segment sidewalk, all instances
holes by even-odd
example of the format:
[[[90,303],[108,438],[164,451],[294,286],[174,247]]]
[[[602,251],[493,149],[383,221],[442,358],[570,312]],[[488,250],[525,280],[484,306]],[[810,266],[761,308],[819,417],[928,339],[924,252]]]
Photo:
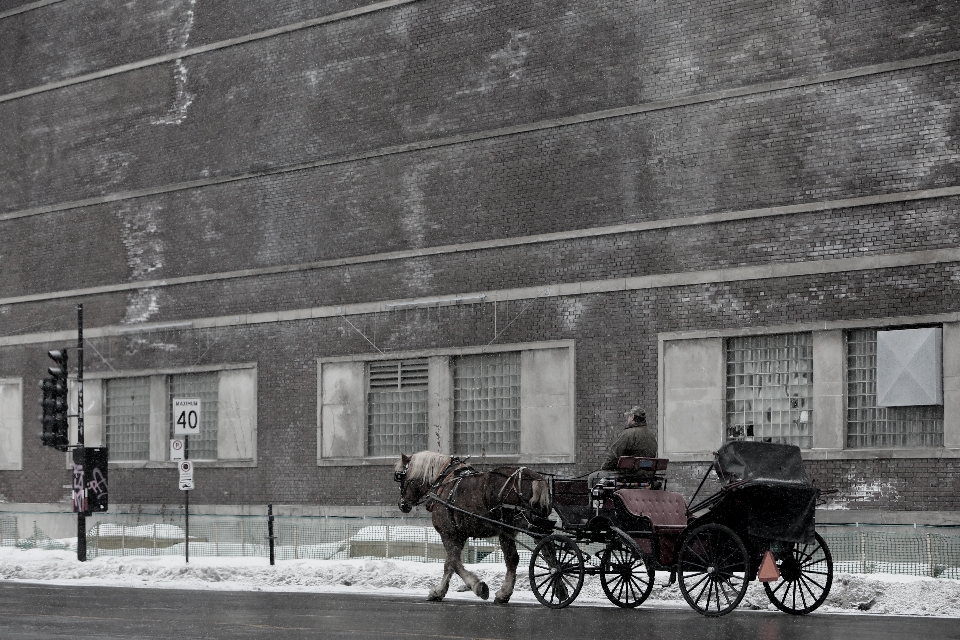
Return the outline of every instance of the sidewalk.
[[[425,598],[428,590],[441,579],[442,564],[380,559],[328,560],[284,560],[271,567],[266,559],[247,557],[192,557],[188,565],[181,556],[102,556],[83,563],[77,561],[76,552],[0,547],[0,579],[61,584],[186,589],[363,593],[377,593]],[[885,574],[839,574],[835,576],[830,596],[817,613],[845,613],[960,617],[960,580],[928,578]],[[654,590],[644,607],[687,607],[676,586],[665,586],[668,575],[659,573]],[[606,599],[596,578],[588,576],[575,606],[613,606]],[[495,592],[503,580],[504,566],[484,563],[470,566]],[[752,582],[741,609],[772,609],[760,585]],[[514,602],[535,603],[535,598],[527,586],[526,565],[520,565]],[[474,594],[455,591],[462,583],[455,576],[448,597],[455,599],[475,599]]]

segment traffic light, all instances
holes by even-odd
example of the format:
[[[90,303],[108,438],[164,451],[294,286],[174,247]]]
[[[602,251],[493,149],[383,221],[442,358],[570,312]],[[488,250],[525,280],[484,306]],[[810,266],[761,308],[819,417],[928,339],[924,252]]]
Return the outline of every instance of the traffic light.
[[[47,446],[51,446],[59,450],[65,451],[69,442],[67,417],[68,409],[68,389],[67,385],[68,367],[67,349],[48,351],[48,356],[53,359],[57,366],[47,368],[50,376],[40,382],[42,393],[41,405],[43,409],[41,420],[43,429],[42,434],[42,443]]]

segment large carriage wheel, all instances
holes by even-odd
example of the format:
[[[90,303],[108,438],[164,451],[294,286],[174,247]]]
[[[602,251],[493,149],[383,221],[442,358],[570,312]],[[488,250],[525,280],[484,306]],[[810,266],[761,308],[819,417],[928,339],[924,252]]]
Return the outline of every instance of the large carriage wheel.
[[[701,614],[712,617],[725,615],[737,607],[745,595],[748,584],[748,556],[746,547],[738,535],[728,527],[718,524],[706,524],[695,529],[687,536],[678,554],[677,568],[680,591],[689,605]]]
[[[601,554],[600,577],[602,589],[610,601],[620,607],[631,608],[639,606],[650,594],[653,588],[655,575],[654,570],[646,564],[640,551],[633,539],[618,529],[612,528],[617,538],[606,547]]]
[[[833,576],[833,563],[831,554],[825,542],[819,534],[815,534],[815,542],[810,544],[794,544],[787,552],[775,554],[777,563],[782,579],[775,583],[764,583],[764,588],[769,599],[777,608],[789,614],[800,615],[814,611],[824,602],[831,588]]]
[[[572,603],[581,590],[584,579],[584,561],[582,553],[576,543],[568,537],[560,534],[552,534],[541,539],[534,549],[529,568],[529,578],[531,587],[537,599],[545,606],[557,609],[562,608]]]

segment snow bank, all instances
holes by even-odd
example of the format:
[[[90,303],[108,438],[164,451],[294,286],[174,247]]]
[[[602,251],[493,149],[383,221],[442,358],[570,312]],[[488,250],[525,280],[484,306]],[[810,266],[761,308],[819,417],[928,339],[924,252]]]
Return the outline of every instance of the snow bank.
[[[246,557],[193,557],[187,565],[182,556],[102,556],[80,564],[74,552],[0,547],[0,579],[60,584],[192,589],[251,590],[403,594],[422,599],[439,580],[442,570],[441,565],[399,560],[284,560],[272,568],[264,558]],[[879,574],[837,574],[830,596],[819,612],[960,617],[960,580],[941,579]],[[667,574],[661,572],[647,606],[686,607],[676,585],[666,586]],[[588,577],[575,605],[609,606],[597,579]],[[495,591],[502,584],[504,566],[484,563],[469,566]],[[772,609],[760,585],[753,582],[741,607],[747,609]],[[526,566],[522,565],[513,602],[536,602],[527,585]],[[456,599],[476,599],[471,593],[456,592],[463,583],[455,576],[449,597]]]

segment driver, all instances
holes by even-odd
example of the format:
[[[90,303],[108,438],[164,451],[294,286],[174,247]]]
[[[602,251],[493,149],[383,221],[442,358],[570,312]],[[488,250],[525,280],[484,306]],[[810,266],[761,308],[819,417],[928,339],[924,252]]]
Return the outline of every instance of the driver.
[[[657,457],[657,440],[656,435],[647,425],[645,412],[640,406],[636,406],[624,415],[629,419],[626,426],[609,448],[601,466],[602,470],[613,471],[617,469],[617,461],[620,456],[631,456],[653,458]]]

